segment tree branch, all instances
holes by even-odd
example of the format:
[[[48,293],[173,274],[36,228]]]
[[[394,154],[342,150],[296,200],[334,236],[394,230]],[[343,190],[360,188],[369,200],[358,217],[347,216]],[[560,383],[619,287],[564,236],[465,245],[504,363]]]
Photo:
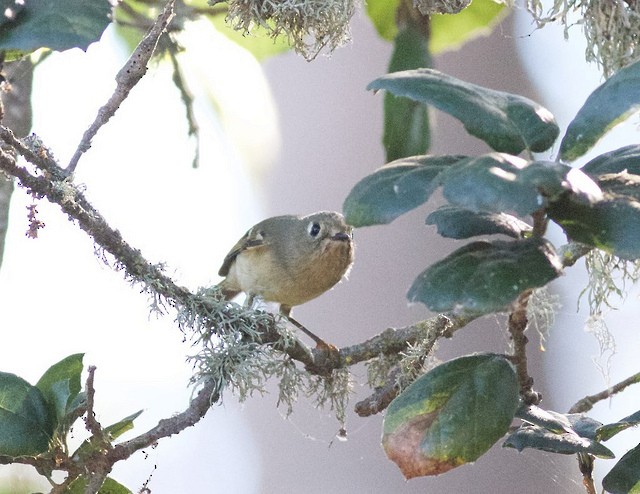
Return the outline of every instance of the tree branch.
[[[528,339],[525,334],[528,324],[527,309],[532,290],[528,289],[518,297],[513,310],[509,315],[508,325],[508,329],[514,344],[514,351],[511,360],[515,366],[520,388],[520,394],[523,400],[527,405],[538,404],[541,400],[541,395],[533,390],[533,378],[529,375],[527,365],[526,344],[528,343]]]
[[[116,89],[105,105],[100,108],[94,121],[85,132],[73,156],[66,169],[67,176],[72,174],[75,170],[79,160],[84,153],[90,149],[92,140],[103,125],[113,116],[132,89],[146,73],[148,63],[156,48],[159,38],[166,29],[174,15],[175,0],[169,0],[164,9],[148,32],[138,45],[128,60],[116,76]]]
[[[640,383],[640,372],[639,372],[608,388],[596,394],[587,396],[578,401],[570,408],[568,413],[583,413],[591,410],[596,403],[606,399],[622,391],[629,386],[635,384]]]

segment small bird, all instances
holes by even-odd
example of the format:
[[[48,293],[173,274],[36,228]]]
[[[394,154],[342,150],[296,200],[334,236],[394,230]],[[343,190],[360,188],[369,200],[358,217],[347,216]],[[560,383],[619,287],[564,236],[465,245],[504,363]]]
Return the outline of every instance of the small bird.
[[[339,213],[322,211],[304,217],[292,215],[277,216],[263,220],[247,231],[226,256],[218,274],[225,278],[219,285],[226,299],[230,300],[242,291],[247,295],[247,303],[252,304],[255,298],[280,304],[280,312],[294,322],[290,315],[293,306],[299,305],[317,297],[337,284],[348,272],[354,260],[354,246],[351,227],[345,223],[343,216]]]

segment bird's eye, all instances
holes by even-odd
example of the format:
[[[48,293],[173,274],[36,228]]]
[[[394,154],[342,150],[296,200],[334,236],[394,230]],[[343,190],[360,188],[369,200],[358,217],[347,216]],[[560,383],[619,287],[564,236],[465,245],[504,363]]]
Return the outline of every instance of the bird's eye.
[[[308,227],[308,231],[311,236],[315,238],[320,233],[321,227],[319,223],[317,222],[311,222]]]

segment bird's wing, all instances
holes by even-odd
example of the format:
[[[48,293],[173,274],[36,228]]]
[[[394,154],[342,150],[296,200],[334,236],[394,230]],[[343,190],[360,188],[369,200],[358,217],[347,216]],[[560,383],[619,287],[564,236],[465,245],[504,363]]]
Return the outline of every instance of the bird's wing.
[[[245,233],[245,234],[233,247],[225,257],[222,265],[219,270],[218,275],[223,277],[227,275],[233,263],[239,254],[246,250],[255,248],[264,245],[264,241],[263,232],[258,228],[254,227]]]

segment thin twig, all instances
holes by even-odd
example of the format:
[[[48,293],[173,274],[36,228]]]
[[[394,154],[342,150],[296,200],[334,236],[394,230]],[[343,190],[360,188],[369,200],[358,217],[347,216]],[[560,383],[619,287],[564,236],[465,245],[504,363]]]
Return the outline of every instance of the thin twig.
[[[577,402],[570,408],[568,413],[584,413],[592,409],[597,402],[607,399],[616,394],[622,391],[627,387],[634,384],[640,383],[640,372],[639,372],[600,392],[593,395],[586,396]]]
[[[200,133],[198,124],[194,114],[193,105],[194,107],[194,100],[181,71],[177,56],[179,49],[177,42],[169,34],[165,37],[168,41],[168,52],[172,65],[173,72],[172,75],[172,80],[179,92],[185,109],[186,118],[188,125],[188,136],[193,137],[195,141],[195,145],[194,156],[192,162],[192,167],[196,169],[199,165],[200,153]]]
[[[100,108],[94,121],[85,132],[66,170],[67,175],[73,174],[82,155],[90,149],[92,140],[100,129],[114,114],[133,88],[145,74],[147,70],[147,65],[156,48],[159,38],[165,30],[173,17],[175,0],[169,0],[164,9],[148,32],[138,45],[126,63],[118,73],[115,78],[117,85],[114,92],[105,105]]]

